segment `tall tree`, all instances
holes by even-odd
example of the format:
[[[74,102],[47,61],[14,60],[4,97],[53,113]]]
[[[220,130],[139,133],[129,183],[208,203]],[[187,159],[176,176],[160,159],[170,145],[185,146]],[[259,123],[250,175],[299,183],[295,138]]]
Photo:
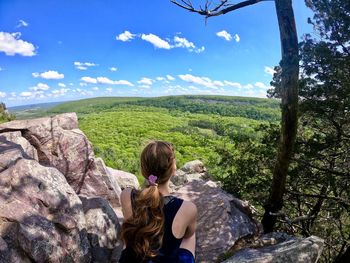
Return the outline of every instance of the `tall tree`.
[[[15,119],[15,116],[9,113],[7,109],[5,104],[1,102],[0,103],[0,123],[6,122]]]
[[[287,185],[286,199],[290,202],[285,212],[291,217],[302,216],[303,220],[298,226],[304,236],[315,234],[325,239],[325,246],[322,261],[327,262],[350,262],[350,218],[349,214],[350,202],[350,73],[350,0],[305,0],[307,6],[311,8],[315,16],[308,22],[314,26],[314,32],[304,36],[300,44],[301,76],[299,88],[300,92],[300,124],[296,147],[296,153],[290,173],[290,179]],[[275,88],[269,92],[272,96],[279,97],[281,92],[281,83],[278,69],[272,84]]]
[[[290,162],[293,155],[293,148],[297,132],[298,108],[298,78],[299,70],[298,47],[298,41],[292,4],[292,0],[274,0],[280,33],[280,38],[282,55],[281,64],[281,106],[282,114],[280,138],[276,160],[273,172],[273,178],[269,198],[266,204],[264,216],[262,221],[265,232],[271,232],[277,220],[276,214],[283,206],[283,197],[285,189],[287,174]],[[216,5],[212,7],[211,2],[207,1],[204,6],[196,9],[190,0],[170,0],[175,4],[189,11],[205,16],[206,19],[215,16],[223,15],[232,11],[269,0],[250,0],[244,1],[234,4],[230,4],[228,0],[222,0]]]

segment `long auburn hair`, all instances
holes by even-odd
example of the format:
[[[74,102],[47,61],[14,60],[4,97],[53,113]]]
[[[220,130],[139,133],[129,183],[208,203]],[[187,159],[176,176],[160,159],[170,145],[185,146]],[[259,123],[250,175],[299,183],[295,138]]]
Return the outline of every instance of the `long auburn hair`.
[[[157,185],[148,184],[140,191],[136,191],[133,209],[133,216],[124,221],[121,230],[121,237],[125,245],[132,248],[139,258],[152,258],[156,256],[158,251],[161,247],[164,233],[164,222],[165,220],[163,212],[164,202],[161,194],[158,189]],[[157,184],[161,184],[166,183],[173,174],[174,170],[175,152],[172,144],[164,141],[151,141],[143,150],[141,154],[141,172],[146,181],[151,174],[157,176]]]

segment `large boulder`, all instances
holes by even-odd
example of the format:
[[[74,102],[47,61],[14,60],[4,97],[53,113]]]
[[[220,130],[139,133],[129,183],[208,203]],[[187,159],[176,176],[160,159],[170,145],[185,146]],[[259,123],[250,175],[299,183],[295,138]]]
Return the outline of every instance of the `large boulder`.
[[[133,174],[123,171],[114,169],[109,167],[107,167],[107,170],[113,178],[115,178],[118,184],[121,188],[121,189],[130,188],[139,189],[140,187],[137,177]]]
[[[4,170],[10,166],[14,163],[20,158],[24,157],[30,159],[38,160],[37,150],[23,137],[19,131],[14,132],[6,132],[0,134],[0,172]]]
[[[86,229],[91,248],[92,257],[92,261],[96,263],[113,262],[117,262],[121,253],[123,245],[120,240],[120,224],[116,214],[110,205],[105,199],[99,197],[87,198],[89,197],[80,196],[83,206],[86,222]]]
[[[324,241],[316,236],[311,236],[307,238],[302,238],[290,237],[284,241],[277,244],[260,248],[249,248],[243,249],[237,252],[230,258],[224,261],[224,263],[284,263],[288,262],[301,263],[310,263],[317,262],[321,254],[323,247]]]
[[[251,217],[246,203],[225,192],[214,182],[210,180],[206,181],[198,179],[186,184],[177,190],[175,194],[179,197],[192,202],[196,204],[198,211],[198,221],[196,234],[197,242],[196,250],[197,258],[197,262],[214,262],[218,259],[220,255],[226,252],[239,240],[246,237],[256,236],[260,234],[261,230],[260,225]]]
[[[206,180],[211,179],[210,175],[208,174],[207,170],[202,162],[198,160],[194,160],[194,161],[187,162],[184,166],[177,170],[175,175],[171,179],[172,187],[173,189],[177,189],[183,185],[189,182],[196,180],[202,180],[200,179]]]
[[[62,258],[67,262],[90,262],[90,246],[87,238],[85,218],[83,212],[81,201],[67,182],[64,176],[55,168],[42,166],[34,160],[19,158],[16,162],[0,173],[0,262],[62,262]]]
[[[30,120],[20,120],[8,122],[0,125],[0,133],[11,132],[17,131],[33,145],[37,152],[39,163],[46,166],[52,166],[58,169],[66,178],[68,183],[70,184],[77,194],[82,194],[90,196],[101,196],[105,198],[115,207],[119,206],[119,198],[121,190],[115,179],[111,178],[102,160],[95,158],[91,145],[87,138],[82,131],[78,129],[78,121],[75,113],[67,113],[54,116]]]

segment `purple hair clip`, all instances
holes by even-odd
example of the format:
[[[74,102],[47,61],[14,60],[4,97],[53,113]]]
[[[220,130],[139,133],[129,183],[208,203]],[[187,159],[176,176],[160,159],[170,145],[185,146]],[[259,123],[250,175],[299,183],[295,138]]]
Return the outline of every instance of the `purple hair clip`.
[[[152,174],[148,177],[148,181],[150,185],[157,186],[158,184],[156,182],[158,178],[156,178],[158,177]]]

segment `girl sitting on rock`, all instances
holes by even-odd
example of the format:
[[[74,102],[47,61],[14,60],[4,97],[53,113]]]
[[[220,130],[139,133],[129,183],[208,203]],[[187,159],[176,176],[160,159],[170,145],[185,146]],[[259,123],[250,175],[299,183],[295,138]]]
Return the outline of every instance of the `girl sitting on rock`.
[[[175,175],[176,169],[176,164],[174,148],[170,143],[162,141],[151,141],[144,149],[141,154],[141,172],[146,181],[146,185],[141,191],[133,190],[126,188],[121,195],[121,202],[124,218],[124,222],[122,226],[121,236],[125,246],[119,261],[121,263],[194,263],[195,247],[195,236],[197,209],[193,202],[185,201],[170,194],[171,191],[169,186],[170,178]]]

